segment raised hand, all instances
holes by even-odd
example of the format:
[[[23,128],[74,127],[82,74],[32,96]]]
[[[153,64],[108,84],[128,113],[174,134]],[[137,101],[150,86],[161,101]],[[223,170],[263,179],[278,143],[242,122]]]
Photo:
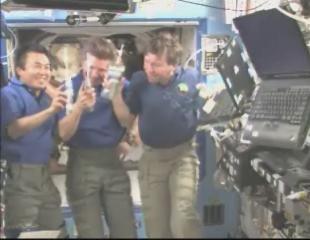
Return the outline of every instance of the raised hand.
[[[67,101],[67,96],[61,89],[62,86],[61,86],[57,88],[53,91],[52,101],[49,108],[50,108],[53,113],[55,113],[65,108]]]
[[[107,94],[109,99],[111,100],[115,98],[115,96],[121,93],[124,86],[124,80],[122,79],[111,79],[109,80],[105,79],[102,83],[102,87],[103,87]]]
[[[76,104],[76,105],[79,109],[83,111],[92,109],[94,107],[96,100],[96,96],[94,88],[88,87],[87,88],[84,82],[83,82],[80,88],[77,99]]]

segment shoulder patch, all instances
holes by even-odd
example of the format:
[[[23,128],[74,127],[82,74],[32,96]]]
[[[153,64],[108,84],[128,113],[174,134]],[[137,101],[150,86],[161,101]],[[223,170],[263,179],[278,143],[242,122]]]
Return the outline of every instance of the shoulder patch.
[[[177,86],[179,91],[182,93],[187,93],[189,90],[189,88],[187,84],[185,83],[179,83]]]

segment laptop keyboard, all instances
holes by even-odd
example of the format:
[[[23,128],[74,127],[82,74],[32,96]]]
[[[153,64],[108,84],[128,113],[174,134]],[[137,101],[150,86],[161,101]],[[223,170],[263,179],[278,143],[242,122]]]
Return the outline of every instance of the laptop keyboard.
[[[287,123],[293,125],[299,125],[302,123],[305,110],[310,102],[310,88],[299,88],[294,87],[294,88],[265,89],[261,89],[258,93],[251,111],[249,118],[252,120],[277,121]]]

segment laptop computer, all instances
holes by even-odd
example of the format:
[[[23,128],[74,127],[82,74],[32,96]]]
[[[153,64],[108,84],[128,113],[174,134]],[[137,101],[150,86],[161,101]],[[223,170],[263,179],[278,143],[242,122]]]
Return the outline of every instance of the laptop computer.
[[[293,149],[298,149],[302,148],[309,128],[310,106],[310,55],[297,22],[283,14],[276,9],[270,9],[257,12],[233,19],[233,23],[238,31],[256,71],[262,81],[253,103],[249,116],[249,120],[246,125],[243,132],[242,140],[255,145]]]
[[[217,94],[213,98],[208,100],[204,108],[205,115],[203,116],[207,123],[216,123],[230,120],[243,114],[244,112],[243,104],[249,100],[255,87],[255,83],[253,77],[249,73],[249,66],[245,60],[245,56],[236,38],[232,38],[224,49],[222,54],[217,59],[215,65],[220,74],[225,87]],[[211,110],[208,106],[212,106]]]

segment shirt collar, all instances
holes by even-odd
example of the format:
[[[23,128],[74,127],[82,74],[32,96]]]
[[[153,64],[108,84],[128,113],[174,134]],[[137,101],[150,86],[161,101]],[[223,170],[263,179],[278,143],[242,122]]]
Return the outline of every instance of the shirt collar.
[[[174,78],[174,80],[179,79],[179,78],[181,75],[183,70],[181,66],[177,66],[175,70],[175,72],[173,76]]]
[[[175,81],[176,83],[180,77],[182,73],[182,68],[179,66],[178,65],[175,69],[175,71],[171,77],[171,79],[166,86],[174,85]]]
[[[98,93],[102,93],[101,92],[103,88],[102,85],[99,85],[95,87],[95,91]]]
[[[45,91],[46,90],[41,90],[38,96],[35,93],[35,89],[28,86],[24,83],[18,78],[16,76],[12,77],[12,78],[10,82],[14,85],[17,86],[22,87],[33,96],[38,99],[40,99]]]
[[[22,86],[27,86],[25,84],[20,81],[20,79],[19,79],[15,76],[13,76],[10,82],[15,85]]]

